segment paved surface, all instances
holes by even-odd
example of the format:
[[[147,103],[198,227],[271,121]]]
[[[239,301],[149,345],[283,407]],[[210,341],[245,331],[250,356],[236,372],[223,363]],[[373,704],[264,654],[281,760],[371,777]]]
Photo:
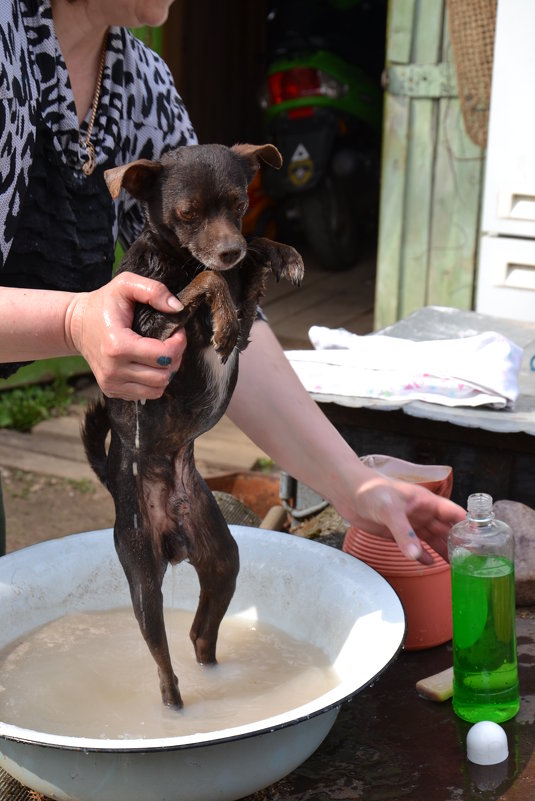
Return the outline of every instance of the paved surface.
[[[47,420],[35,427],[31,433],[22,433],[0,428],[0,467],[20,470],[77,481],[86,480],[98,482],[86,459],[80,437],[80,427],[85,406],[72,406],[69,415]],[[215,427],[196,441],[196,463],[201,474],[206,477],[225,473],[251,469],[256,461],[266,455],[225,416]]]

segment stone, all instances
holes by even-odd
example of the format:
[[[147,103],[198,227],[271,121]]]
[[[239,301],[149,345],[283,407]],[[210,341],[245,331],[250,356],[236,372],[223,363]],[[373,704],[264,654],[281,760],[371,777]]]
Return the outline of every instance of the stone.
[[[535,606],[535,510],[520,502],[505,500],[494,502],[493,509],[496,519],[507,523],[513,531],[515,543],[515,578],[516,600],[517,606]]]

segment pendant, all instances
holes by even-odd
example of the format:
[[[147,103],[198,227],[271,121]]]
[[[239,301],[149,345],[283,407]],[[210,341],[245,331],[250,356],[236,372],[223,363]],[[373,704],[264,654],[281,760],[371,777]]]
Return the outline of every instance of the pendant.
[[[87,160],[82,164],[82,170],[87,177],[92,174],[95,168],[96,164],[96,160],[94,147],[90,141],[83,143],[85,149],[87,154]]]

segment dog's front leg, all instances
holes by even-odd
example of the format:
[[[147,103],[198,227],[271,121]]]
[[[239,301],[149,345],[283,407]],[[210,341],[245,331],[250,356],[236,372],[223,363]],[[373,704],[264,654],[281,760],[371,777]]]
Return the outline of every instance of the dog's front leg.
[[[278,280],[282,277],[299,286],[302,281],[304,273],[304,266],[302,258],[296,249],[291,246],[260,237],[252,239],[248,244],[246,258],[266,267],[273,272]]]
[[[240,335],[237,345],[240,352],[246,348],[251,327],[257,315],[257,308],[265,292],[268,274],[274,273],[278,281],[281,276],[287,278],[294,284],[300,284],[304,271],[304,267],[300,254],[292,247],[263,238],[256,238],[249,243],[246,256],[239,268],[242,276],[242,287],[239,312],[240,326]]]
[[[198,606],[190,632],[197,660],[201,664],[216,663],[216,649],[219,627],[234,593],[239,567],[239,555],[238,548],[220,509],[208,487],[195,468],[192,447],[187,447],[177,458],[177,474],[182,477],[183,484],[182,497],[176,501],[182,509],[181,518],[182,529],[189,542],[188,557],[199,578],[200,590]]]
[[[176,314],[163,314],[146,305],[137,305],[134,328],[138,333],[163,340],[169,337],[180,327],[184,327],[204,303],[211,309],[213,333],[212,342],[222,362],[226,362],[236,344],[239,328],[236,310],[227,283],[221,274],[210,270],[197,274],[188,285],[178,293],[177,297],[184,304],[184,309]]]
[[[222,362],[225,363],[235,347],[239,331],[239,324],[236,309],[228,285],[221,272],[205,271],[196,276],[177,296],[184,305],[189,320],[202,304],[207,304],[211,310],[213,334],[212,341],[215,349]]]

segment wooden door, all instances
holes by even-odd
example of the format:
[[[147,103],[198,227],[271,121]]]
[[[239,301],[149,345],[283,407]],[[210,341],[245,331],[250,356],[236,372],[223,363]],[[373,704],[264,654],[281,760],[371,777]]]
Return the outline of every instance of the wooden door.
[[[472,142],[465,131],[458,94],[444,0],[390,0],[388,17],[385,80],[385,97],[380,212],[374,325],[377,329],[393,323],[416,309],[429,305],[449,306],[471,310],[473,303],[484,151]]]

